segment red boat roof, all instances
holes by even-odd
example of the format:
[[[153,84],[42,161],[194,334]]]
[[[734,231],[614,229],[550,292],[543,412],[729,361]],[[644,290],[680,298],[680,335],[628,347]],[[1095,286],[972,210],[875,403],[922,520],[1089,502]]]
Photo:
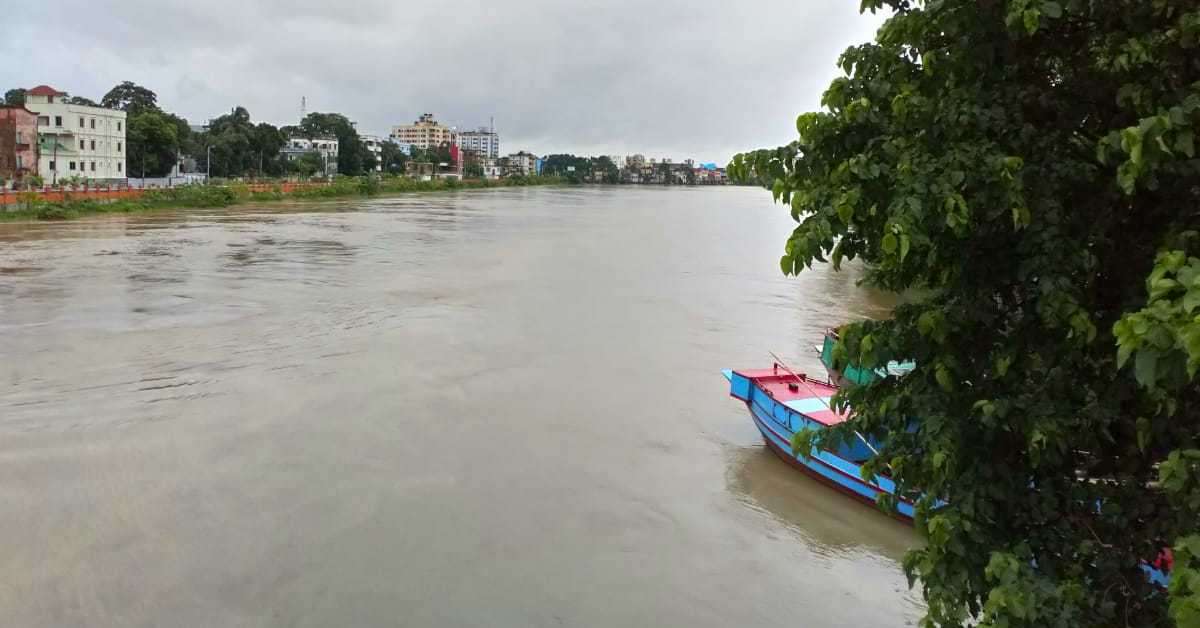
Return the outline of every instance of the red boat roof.
[[[843,422],[850,418],[851,414],[839,414],[830,408],[830,398],[837,392],[837,388],[827,382],[800,375],[799,379],[781,369],[743,369],[734,372],[751,380],[758,388],[780,403],[826,426],[832,426]]]

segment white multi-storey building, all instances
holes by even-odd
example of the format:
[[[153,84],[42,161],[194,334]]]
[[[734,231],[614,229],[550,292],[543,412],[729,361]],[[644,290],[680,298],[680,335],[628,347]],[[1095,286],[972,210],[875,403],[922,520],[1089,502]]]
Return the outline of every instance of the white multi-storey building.
[[[66,94],[44,84],[26,91],[25,108],[37,114],[40,155],[37,171],[50,182],[74,176],[92,180],[106,180],[121,179],[127,177],[126,150],[126,112],[120,110],[65,103]]]
[[[484,178],[492,180],[499,179],[501,175],[501,169],[497,159],[483,159],[481,164],[484,174]]]
[[[500,155],[500,147],[498,134],[486,127],[481,127],[476,131],[467,131],[458,133],[458,146],[462,149],[474,151],[482,158],[489,159],[498,159]]]
[[[531,176],[539,173],[537,169],[538,158],[534,155],[521,150],[519,153],[510,154],[507,158],[508,167],[505,174],[518,174],[526,176]]]
[[[336,173],[338,165],[338,140],[334,137],[319,137],[315,138],[291,137],[279,153],[289,161],[296,161],[304,154],[314,152],[320,156],[323,164],[323,173],[328,174]]]
[[[360,138],[367,150],[375,156],[376,160],[376,165],[375,170],[381,173],[383,169],[382,156],[384,138],[372,135],[360,135]]]

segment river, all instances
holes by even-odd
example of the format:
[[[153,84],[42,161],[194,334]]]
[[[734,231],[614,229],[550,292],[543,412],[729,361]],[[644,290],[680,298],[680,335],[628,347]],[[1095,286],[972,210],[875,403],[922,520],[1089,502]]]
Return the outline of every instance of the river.
[[[730,398],[721,368],[769,366],[773,349],[804,371],[823,373],[810,348],[827,325],[885,312],[889,301],[856,286],[857,272],[819,267],[794,279],[781,276],[777,262],[792,222],[759,188],[504,188],[500,189],[307,204],[285,204],[100,217],[57,223],[0,224],[0,618],[9,626],[903,626],[921,615],[920,593],[908,589],[898,561],[918,541],[911,529],[804,477],[766,451],[743,406]]]

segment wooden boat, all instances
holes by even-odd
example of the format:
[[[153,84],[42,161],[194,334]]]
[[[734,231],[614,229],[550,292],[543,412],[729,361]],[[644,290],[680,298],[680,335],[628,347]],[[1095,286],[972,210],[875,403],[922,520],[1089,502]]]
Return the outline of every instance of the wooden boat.
[[[838,390],[832,382],[817,380],[792,371],[788,367],[777,362],[769,369],[726,370],[722,373],[730,383],[730,395],[746,404],[752,419],[768,447],[789,464],[816,479],[865,503],[873,505],[880,494],[895,494],[895,485],[889,478],[877,475],[866,481],[862,476],[862,463],[875,453],[878,443],[872,443],[860,434],[857,441],[833,451],[813,448],[809,457],[792,453],[791,439],[799,430],[823,430],[851,419],[848,415],[838,413],[831,408],[830,399]],[[1172,559],[1171,550],[1165,549],[1154,561],[1143,562],[1140,566],[1149,580],[1157,586],[1165,588],[1169,582]],[[896,517],[911,522],[915,511],[914,506],[909,500],[899,499]]]
[[[838,332],[834,329],[827,329],[824,334],[822,345],[812,347],[818,355],[828,374],[831,382],[838,387],[850,385],[865,385],[889,375],[902,376],[912,371],[915,367],[915,362],[889,362],[885,368],[869,369],[850,364],[841,370],[834,368],[833,361],[833,348],[838,340]]]
[[[880,494],[895,494],[895,485],[889,478],[877,475],[868,480],[862,478],[862,464],[874,454],[877,447],[860,434],[856,442],[843,446],[836,451],[814,448],[808,457],[792,453],[791,439],[799,430],[822,430],[847,421],[850,417],[833,411],[828,403],[838,389],[830,383],[794,373],[777,362],[771,369],[722,371],[730,383],[730,395],[745,403],[755,424],[769,448],[791,465],[811,476],[861,501],[874,505]],[[909,501],[902,499],[898,502],[898,518],[911,521],[914,515],[914,505]]]

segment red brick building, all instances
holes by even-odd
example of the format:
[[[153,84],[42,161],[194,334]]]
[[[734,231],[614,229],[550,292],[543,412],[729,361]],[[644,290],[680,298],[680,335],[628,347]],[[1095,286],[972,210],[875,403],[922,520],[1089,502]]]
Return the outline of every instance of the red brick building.
[[[20,105],[0,105],[0,178],[10,181],[31,174],[38,174],[38,151],[37,114],[26,109]]]

